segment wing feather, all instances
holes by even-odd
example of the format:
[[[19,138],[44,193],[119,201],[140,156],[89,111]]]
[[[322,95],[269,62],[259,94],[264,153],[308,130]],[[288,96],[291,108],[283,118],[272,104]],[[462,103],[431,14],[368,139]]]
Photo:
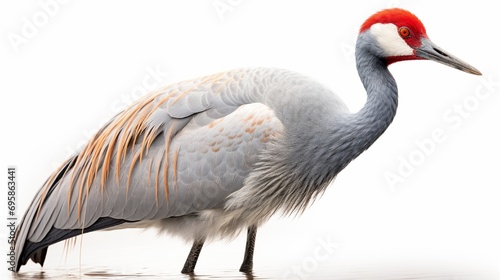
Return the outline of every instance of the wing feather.
[[[258,158],[259,151],[274,137],[283,130],[283,126],[270,108],[263,104],[263,88],[274,81],[273,77],[280,74],[282,70],[258,69],[244,69],[226,72],[172,85],[139,100],[130,107],[116,116],[94,136],[78,154],[51,175],[37,195],[29,209],[21,226],[24,239],[30,242],[39,242],[50,237],[51,232],[58,232],[58,237],[51,242],[58,242],[63,235],[57,230],[93,229],[124,222],[158,219],[192,214],[207,209],[221,208],[229,195],[243,186],[243,182]],[[100,223],[98,227],[91,226],[99,221],[110,221]],[[15,246],[23,246],[24,241],[20,242]]]

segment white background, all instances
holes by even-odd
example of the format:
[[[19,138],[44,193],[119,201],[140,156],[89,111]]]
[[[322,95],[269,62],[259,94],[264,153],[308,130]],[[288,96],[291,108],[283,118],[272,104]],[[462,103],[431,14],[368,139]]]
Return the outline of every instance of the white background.
[[[398,82],[400,93],[398,113],[392,125],[374,145],[346,168],[324,195],[302,217],[273,219],[258,231],[255,270],[271,267],[284,274],[294,266],[303,266],[313,255],[319,239],[332,239],[340,246],[325,260],[316,260],[319,268],[348,266],[362,268],[368,265],[394,267],[390,263],[464,263],[471,266],[492,266],[500,261],[500,186],[498,177],[500,153],[500,82],[498,44],[499,14],[492,1],[213,1],[69,1],[52,6],[48,17],[42,1],[3,2],[0,8],[1,141],[0,168],[5,171],[8,164],[18,167],[18,216],[22,215],[36,192],[53,170],[94,133],[104,122],[142,94],[143,80],[153,78],[150,72],[156,69],[163,73],[154,80],[156,87],[237,67],[264,66],[287,68],[314,77],[334,90],[354,112],[364,104],[366,96],[357,75],[352,52],[359,26],[372,12],[397,5],[415,13],[426,26],[429,37],[444,49],[470,63],[483,72],[483,77],[473,76],[439,64],[425,61],[399,63],[389,67]],[[116,263],[115,268],[156,267],[175,272],[179,271],[190,246],[177,239],[132,231],[97,233],[84,236],[82,265],[95,266]],[[232,243],[216,242],[204,248],[197,269],[237,270],[243,255],[244,239],[243,235]],[[47,267],[66,266],[73,269],[78,264],[79,248],[69,255],[65,265],[62,243],[49,248]],[[400,182],[391,186],[386,177],[389,173],[400,176]],[[0,213],[5,212],[6,191],[1,190]],[[429,140],[437,129],[443,135],[438,142]],[[27,36],[22,32],[29,23],[36,25]],[[6,235],[2,226],[1,244],[5,245]],[[39,270],[32,263],[26,270]],[[416,143],[426,143],[427,152]],[[460,115],[458,107],[465,107]]]

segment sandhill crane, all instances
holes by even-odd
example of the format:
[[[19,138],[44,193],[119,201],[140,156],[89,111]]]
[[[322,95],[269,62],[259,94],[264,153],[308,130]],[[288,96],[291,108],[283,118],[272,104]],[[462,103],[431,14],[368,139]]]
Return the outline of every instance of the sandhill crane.
[[[286,214],[302,212],[351,161],[369,147],[387,128],[395,116],[398,98],[396,82],[387,68],[393,62],[423,59],[433,60],[472,74],[481,75],[478,70],[444,51],[430,41],[420,20],[409,11],[394,8],[381,11],[368,18],[361,26],[356,45],[356,65],[361,80],[367,92],[367,102],[359,112],[350,113],[342,101],[329,89],[309,77],[282,69],[258,68],[233,70],[172,85],[144,97],[116,116],[97,132],[84,148],[65,162],[47,180],[36,195],[17,229],[15,241],[16,271],[30,259],[43,265],[49,245],[78,235],[107,228],[153,227],[181,236],[193,244],[182,272],[192,273],[205,240],[232,237],[247,228],[247,244],[240,272],[252,272],[254,246],[257,228],[279,210]]]

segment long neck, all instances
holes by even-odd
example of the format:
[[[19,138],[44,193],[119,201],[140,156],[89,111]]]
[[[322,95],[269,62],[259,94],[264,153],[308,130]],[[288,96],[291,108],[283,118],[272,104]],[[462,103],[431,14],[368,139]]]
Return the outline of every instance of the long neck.
[[[359,75],[367,94],[367,101],[363,108],[358,112],[350,116],[345,126],[354,131],[358,132],[353,142],[352,149],[359,153],[363,152],[367,148],[385,131],[392,121],[396,113],[398,100],[398,93],[396,81],[388,70],[387,65],[384,59],[363,47],[365,41],[361,38],[359,38],[356,50],[356,64]]]
[[[356,113],[351,114],[342,119],[331,124],[329,129],[322,134],[324,139],[320,141],[324,143],[319,150],[328,151],[321,158],[319,165],[328,166],[328,173],[323,170],[318,170],[312,174],[319,182],[328,182],[332,179],[354,159],[373,144],[391,123],[396,113],[398,97],[397,85],[391,73],[388,71],[386,62],[379,56],[370,51],[364,45],[366,41],[361,37],[358,41],[356,51],[356,63],[359,75],[367,93],[367,99],[366,103],[362,109]]]
[[[387,128],[392,121],[396,113],[398,98],[398,92],[396,83],[393,77],[387,68],[387,65],[384,59],[370,51],[364,46],[365,42],[364,38],[360,38],[357,43],[356,50],[356,64],[359,75],[367,94],[367,100],[363,108],[358,112],[347,117],[345,121],[336,132],[341,137],[335,137],[336,139],[346,139],[340,143],[343,148],[338,149],[339,155],[337,169],[333,172],[338,172],[344,168],[351,160],[355,158],[372,145]]]

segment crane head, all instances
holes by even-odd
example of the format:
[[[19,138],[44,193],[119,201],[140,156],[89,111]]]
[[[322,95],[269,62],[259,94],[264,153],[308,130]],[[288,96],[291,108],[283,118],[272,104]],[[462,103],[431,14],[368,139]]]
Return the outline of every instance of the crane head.
[[[455,68],[465,72],[477,75],[481,75],[480,71],[470,65],[448,53],[432,42],[427,36],[425,27],[419,19],[413,14],[408,11],[397,8],[383,10],[374,14],[363,23],[360,30],[360,34],[368,32],[376,43],[377,47],[376,51],[380,56],[384,57],[388,64],[400,61],[413,60],[432,60]]]

